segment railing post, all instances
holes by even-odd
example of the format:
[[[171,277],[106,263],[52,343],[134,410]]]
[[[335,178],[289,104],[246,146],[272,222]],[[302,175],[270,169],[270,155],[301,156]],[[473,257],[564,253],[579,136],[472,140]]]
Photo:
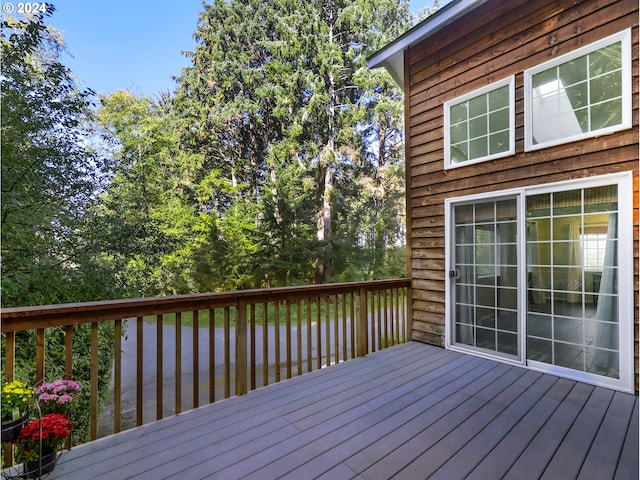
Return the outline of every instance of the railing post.
[[[236,342],[235,395],[243,395],[247,393],[247,302],[241,299],[238,304],[235,329]]]
[[[368,322],[367,295],[367,291],[363,286],[359,290],[359,300],[356,315],[356,329],[357,349],[356,356],[361,357],[367,355],[368,351],[369,338],[368,331]]]

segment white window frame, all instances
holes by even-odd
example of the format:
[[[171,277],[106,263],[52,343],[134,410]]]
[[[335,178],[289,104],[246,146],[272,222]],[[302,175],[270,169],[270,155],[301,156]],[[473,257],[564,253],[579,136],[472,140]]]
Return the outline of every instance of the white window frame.
[[[521,366],[545,373],[555,374],[570,379],[634,394],[634,322],[633,231],[633,172],[621,172],[612,174],[559,182],[450,198],[445,199],[445,260],[446,272],[453,270],[452,247],[452,214],[454,206],[466,202],[475,202],[517,195],[519,204],[519,238],[526,238],[526,222],[520,220],[526,218],[526,196],[575,189],[617,184],[619,204],[618,213],[618,271],[619,367],[619,378],[615,379],[591,373],[539,362],[527,358],[526,345],[526,320],[527,288],[521,288],[518,301],[519,317],[520,356],[516,358],[506,358],[491,351],[481,352],[472,348],[453,342],[452,322],[454,317],[452,301],[452,289],[456,287],[449,275],[445,275],[445,348],[463,353]],[[520,266],[520,285],[526,285],[526,241],[520,241],[518,247],[519,251],[518,255]]]
[[[511,76],[445,102],[444,105],[444,169],[449,169],[462,167],[478,163],[508,156],[515,154],[515,107],[514,94],[515,88],[514,76]],[[452,163],[450,155],[450,108],[480,95],[486,94],[503,86],[508,85],[509,105],[508,104],[509,126],[509,147],[506,151],[495,154],[477,158],[458,163]]]
[[[609,134],[632,127],[632,94],[631,29],[627,29],[607,37],[524,71],[525,129],[525,151],[532,151],[588,138]],[[548,141],[533,144],[533,104],[532,79],[534,75],[615,43],[621,42],[622,70],[622,120],[620,124]]]

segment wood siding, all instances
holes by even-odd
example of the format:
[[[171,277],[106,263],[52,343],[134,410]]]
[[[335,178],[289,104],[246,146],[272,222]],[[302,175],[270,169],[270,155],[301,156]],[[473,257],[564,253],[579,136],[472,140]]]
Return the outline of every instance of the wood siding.
[[[490,0],[409,50],[405,55],[407,128],[408,191],[410,226],[413,339],[437,345],[445,345],[445,198],[556,182],[632,170],[634,177],[633,228],[634,238],[634,306],[636,375],[638,371],[638,288],[639,284],[638,173],[638,0],[561,0],[557,1],[537,0]],[[633,128],[609,135],[529,152],[524,152],[524,74],[525,70],[630,27],[632,28]],[[444,171],[444,129],[443,102],[510,76],[515,76],[515,108],[516,112],[515,155]]]

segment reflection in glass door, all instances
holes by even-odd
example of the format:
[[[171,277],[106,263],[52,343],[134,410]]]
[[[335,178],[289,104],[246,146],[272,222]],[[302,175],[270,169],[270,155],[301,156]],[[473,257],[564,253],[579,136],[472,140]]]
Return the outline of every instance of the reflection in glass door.
[[[528,196],[526,201],[527,221],[527,271],[528,275],[527,310],[527,358],[534,361],[619,379],[618,268],[617,258],[618,240],[618,191],[617,184],[597,187],[554,192]]]
[[[519,357],[518,314],[518,251],[517,238],[518,226],[516,197],[454,206],[453,210],[454,240],[452,269],[449,273],[453,284],[453,343],[490,351],[509,356]]]

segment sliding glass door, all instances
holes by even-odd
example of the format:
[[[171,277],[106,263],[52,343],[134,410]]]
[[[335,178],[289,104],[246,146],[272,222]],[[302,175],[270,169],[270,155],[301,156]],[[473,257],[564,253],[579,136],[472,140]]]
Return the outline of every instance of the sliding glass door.
[[[495,357],[573,378],[622,389],[632,389],[633,356],[632,352],[633,322],[632,188],[629,174],[508,191],[495,197],[485,195],[447,201],[449,244],[447,255],[448,275],[448,346],[477,354]]]

